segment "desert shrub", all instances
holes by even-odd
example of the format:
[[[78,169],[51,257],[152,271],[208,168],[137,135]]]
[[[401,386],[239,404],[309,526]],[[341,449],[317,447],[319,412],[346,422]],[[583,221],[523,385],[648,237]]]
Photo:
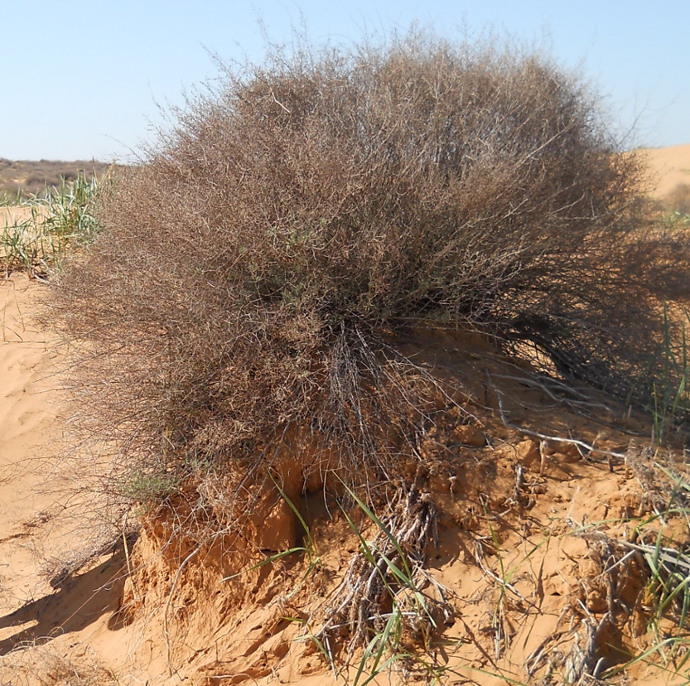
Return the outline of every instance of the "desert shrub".
[[[99,217],[104,229],[85,259],[79,259],[55,290],[68,335],[90,341],[79,364],[85,423],[129,457],[162,472],[235,460],[266,460],[305,430],[321,447],[327,463],[355,486],[394,474],[401,459],[414,453],[414,438],[438,400],[433,380],[396,351],[396,335],[421,322],[478,327],[508,349],[525,340],[550,357],[561,375],[577,377],[620,396],[644,401],[650,394],[649,363],[656,349],[661,315],[659,300],[673,286],[684,294],[684,281],[676,279],[667,236],[646,231],[638,198],[639,163],[633,155],[620,155],[588,87],[543,56],[506,47],[456,45],[414,34],[383,48],[273,50],[263,64],[227,69],[221,88],[194,96],[140,166],[122,171],[116,190],[102,198]],[[686,253],[676,234],[676,259]]]

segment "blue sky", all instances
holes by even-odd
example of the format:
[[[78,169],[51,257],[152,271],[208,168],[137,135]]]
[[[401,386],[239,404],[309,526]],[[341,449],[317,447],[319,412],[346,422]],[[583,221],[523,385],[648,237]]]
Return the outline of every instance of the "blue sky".
[[[690,143],[690,0],[512,0],[396,0],[298,0],[257,0],[253,2],[210,0],[93,0],[87,3],[59,3],[54,0],[0,0],[0,157],[15,159],[125,159],[153,137],[152,128],[162,121],[159,107],[182,104],[184,91],[219,74],[209,51],[227,60],[248,58],[261,61],[263,40],[260,19],[273,42],[289,41],[292,27],[304,19],[311,42],[353,42],[365,33],[385,36],[395,29],[403,31],[414,21],[448,38],[479,37],[489,28],[524,43],[546,49],[562,67],[579,70],[605,98],[612,126],[620,132],[634,127],[634,145],[661,146]]]

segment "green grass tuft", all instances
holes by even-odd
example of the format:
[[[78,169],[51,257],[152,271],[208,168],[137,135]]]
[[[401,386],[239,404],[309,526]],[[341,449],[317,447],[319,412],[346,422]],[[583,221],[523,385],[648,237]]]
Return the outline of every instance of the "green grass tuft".
[[[32,276],[45,277],[51,272],[59,269],[69,250],[93,239],[101,228],[95,216],[94,211],[101,184],[95,176],[88,177],[80,173],[74,180],[68,181],[62,178],[59,184],[41,195],[18,196],[19,202],[7,208],[9,213],[14,207],[19,213],[29,215],[0,227],[0,263],[7,277],[12,270],[22,269],[28,271]]]

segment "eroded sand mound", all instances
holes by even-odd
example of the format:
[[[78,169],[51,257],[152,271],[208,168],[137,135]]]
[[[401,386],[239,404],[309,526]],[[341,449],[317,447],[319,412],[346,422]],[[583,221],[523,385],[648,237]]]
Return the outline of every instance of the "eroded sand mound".
[[[655,598],[649,594],[650,569],[645,557],[659,539],[677,548],[688,541],[685,520],[670,510],[686,507],[683,490],[659,468],[680,469],[679,454],[649,450],[650,423],[586,388],[570,388],[502,357],[482,340],[426,329],[399,343],[403,351],[432,372],[449,391],[418,445],[418,458],[400,475],[400,499],[381,504],[377,514],[390,530],[397,530],[403,554],[421,561],[427,575],[418,588],[434,621],[418,621],[414,593],[396,586],[381,605],[358,605],[368,611],[403,608],[398,660],[393,663],[393,681],[427,681],[432,672],[447,683],[573,683],[587,674],[604,674],[654,646],[674,622],[655,616]],[[229,539],[201,545],[177,526],[199,493],[191,491],[145,518],[138,540],[126,539],[74,561],[74,555],[91,539],[76,524],[81,514],[97,522],[87,500],[53,487],[75,466],[71,455],[49,455],[49,447],[59,445],[65,423],[50,336],[32,317],[43,287],[21,276],[1,283],[0,398],[0,558],[3,590],[0,629],[0,682],[10,684],[138,684],[333,683],[333,670],[310,635],[331,650],[342,681],[352,616],[339,609],[352,589],[379,578],[367,562],[363,540],[383,550],[388,544],[379,527],[355,507],[351,515],[362,536],[360,540],[335,504],[316,488],[303,491],[298,459],[284,475],[302,523],[278,492],[268,490],[249,528],[254,544]],[[641,662],[633,668],[635,683],[683,682]],[[425,517],[430,537],[420,552],[396,522],[421,527]],[[361,652],[353,652],[349,677],[354,680]],[[307,549],[280,556],[290,545]],[[629,677],[611,675],[611,684]]]

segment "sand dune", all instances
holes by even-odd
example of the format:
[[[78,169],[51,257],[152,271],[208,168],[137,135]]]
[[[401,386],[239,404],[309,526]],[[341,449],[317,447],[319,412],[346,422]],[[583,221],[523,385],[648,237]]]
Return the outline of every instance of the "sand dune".
[[[170,566],[156,549],[156,527],[144,530],[135,558],[146,565],[128,581],[128,563],[122,549],[96,556],[82,569],[57,580],[45,572],[51,560],[68,559],[80,536],[64,513],[65,494],[51,487],[70,466],[70,459],[42,460],[49,446],[59,445],[65,418],[54,365],[56,352],[49,335],[33,318],[45,287],[20,274],[0,283],[0,380],[0,568],[2,587],[0,602],[0,682],[35,686],[68,684],[54,675],[77,674],[89,685],[131,684],[220,686],[224,683],[286,683],[324,686],[334,681],[326,663],[298,637],[304,633],[299,624],[281,621],[288,593],[303,575],[298,564],[291,577],[285,567],[251,576],[241,583],[224,584],[210,559],[182,578],[174,603],[167,602],[177,566]],[[514,648],[500,662],[511,678],[523,676],[523,662],[558,630],[569,597],[580,588],[581,576],[597,570],[581,537],[555,536],[548,545],[524,556],[545,526],[567,532],[569,522],[618,517],[629,508],[643,507],[636,475],[621,469],[612,476],[605,464],[586,463],[572,447],[555,445],[542,458],[536,442],[511,438],[494,420],[484,428],[493,434],[492,446],[463,426],[454,433],[474,445],[462,449],[467,469],[455,480],[441,474],[435,477],[434,496],[442,508],[439,545],[431,568],[435,577],[454,594],[459,619],[450,634],[459,638],[448,650],[448,665],[467,677],[479,676],[482,684],[502,684],[505,680],[472,671],[485,665],[482,646],[460,638],[489,625],[498,589],[458,540],[460,531],[481,526],[475,513],[485,490],[492,507],[505,507],[506,498],[531,498],[529,514],[503,533],[504,564],[525,570],[515,579],[519,593],[532,598],[531,570],[538,569],[545,597],[537,614],[506,610],[515,627]],[[321,548],[322,563],[334,580],[349,567],[348,548],[356,552],[357,542],[348,540],[346,528],[340,545]],[[440,344],[429,341],[424,354],[439,357],[443,367],[469,378],[474,362],[452,355],[451,339]],[[512,402],[523,393],[525,405],[538,406],[552,401],[514,381],[506,391]],[[549,415],[591,441],[593,429],[577,417],[549,411]],[[515,495],[515,465],[522,465],[527,483],[541,495]],[[438,435],[420,448],[433,464],[443,439]],[[307,583],[298,597],[306,605],[323,602]],[[481,464],[490,462],[497,470],[487,484]],[[131,608],[131,620],[117,613],[122,603]],[[602,438],[599,445],[615,447],[621,436],[608,443]],[[173,620],[179,616],[188,617],[180,628]],[[588,602],[598,612],[596,593]],[[496,567],[486,551],[484,564]],[[597,587],[594,578],[585,582]]]
[[[652,185],[654,196],[663,199],[680,184],[690,184],[690,144],[672,147],[644,149],[640,151],[646,159],[650,170],[650,181]]]
[[[171,582],[178,577],[160,554],[154,556],[156,528],[144,531],[136,554],[150,566],[126,581],[130,550],[103,551],[75,573],[56,576],[56,567],[89,538],[70,517],[66,492],[57,487],[72,463],[57,453],[67,423],[56,365],[60,356],[53,336],[35,317],[46,286],[17,274],[0,283],[0,683],[31,686],[72,683],[53,675],[80,673],[85,680],[73,683],[220,686],[226,683],[295,683],[319,686],[334,682],[319,653],[297,640],[303,630],[297,621],[283,622],[283,615],[298,616],[287,599],[303,569],[279,567],[233,585],[224,583],[209,559],[183,579],[172,602]],[[452,591],[457,611],[445,664],[483,684],[504,684],[507,680],[474,670],[490,667],[492,619],[500,589],[477,565],[475,556],[481,554],[486,567],[500,572],[482,507],[508,512],[499,533],[505,557],[500,564],[517,571],[513,580],[517,588],[506,608],[505,626],[512,629],[512,649],[500,660],[500,668],[516,683],[525,679],[524,662],[555,634],[571,635],[561,622],[570,604],[580,603],[600,618],[607,607],[590,543],[569,533],[576,524],[605,520],[607,534],[624,538],[632,513],[650,513],[639,471],[631,464],[611,466],[605,461],[585,460],[572,445],[539,442],[505,429],[469,356],[453,354],[454,340],[440,342],[428,341],[420,355],[476,385],[476,397],[485,397],[483,427],[477,442],[462,425],[448,431],[456,443],[438,434],[419,447],[434,465],[440,451],[455,450],[462,467],[455,476],[438,471],[433,477],[434,496],[443,508],[439,544],[431,568],[435,577]],[[581,414],[553,408],[554,399],[515,378],[519,367],[497,369],[507,380],[505,390],[515,416],[538,430],[582,437],[606,449],[623,451],[630,436],[605,429],[607,408],[595,425],[584,420]],[[646,152],[650,166],[659,179],[655,192],[661,197],[690,175],[690,145]],[[348,548],[358,548],[344,533],[339,543],[321,550],[325,570],[318,585],[332,584],[349,567]],[[464,549],[459,535],[475,529],[477,550]],[[637,683],[660,683],[657,674],[647,677],[641,663]],[[173,618],[186,617],[183,629],[173,632]],[[130,618],[118,612],[122,603],[133,608]],[[313,589],[308,587],[299,598],[308,604]],[[522,502],[519,516],[513,510],[516,499]],[[636,638],[624,635],[632,647]]]

